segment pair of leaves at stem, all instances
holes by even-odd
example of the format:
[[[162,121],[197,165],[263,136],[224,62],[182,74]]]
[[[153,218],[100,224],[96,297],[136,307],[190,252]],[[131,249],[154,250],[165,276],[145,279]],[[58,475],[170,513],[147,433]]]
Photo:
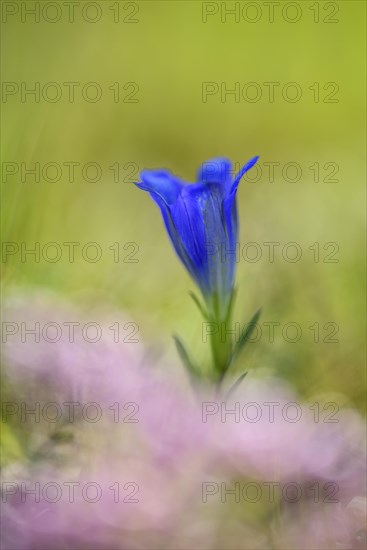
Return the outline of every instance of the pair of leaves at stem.
[[[232,352],[230,359],[229,359],[227,368],[224,374],[225,375],[228,370],[237,359],[243,351],[246,345],[250,340],[250,338],[256,326],[258,320],[261,314],[261,308],[256,311],[256,312],[236,343]],[[176,335],[173,336],[178,353],[181,359],[188,371],[192,380],[196,380],[202,378],[202,373],[197,365],[191,359],[181,339]],[[226,397],[232,394],[242,381],[248,372],[246,371],[240,375],[238,379],[234,383],[227,392]],[[194,293],[190,293],[190,294],[203,316],[208,320],[208,315],[200,301]]]

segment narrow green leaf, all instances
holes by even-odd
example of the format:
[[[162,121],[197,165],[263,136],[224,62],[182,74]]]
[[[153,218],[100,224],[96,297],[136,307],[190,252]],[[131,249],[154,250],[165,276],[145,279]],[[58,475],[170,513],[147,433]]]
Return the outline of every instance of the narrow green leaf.
[[[254,315],[251,320],[248,324],[245,331],[241,334],[240,338],[236,344],[231,359],[231,363],[236,359],[243,350],[246,344],[249,340],[254,330],[258,320],[261,314],[261,308],[259,308]]]
[[[245,371],[247,372],[242,373],[239,377],[229,389],[226,394],[225,397],[227,400],[237,388],[240,384],[247,374],[249,372]]]
[[[208,319],[208,315],[204,307],[197,296],[191,291],[189,294],[198,308],[201,313],[204,317],[206,319]]]
[[[226,323],[230,322],[230,321],[234,307],[235,301],[237,294],[237,288],[233,288],[233,289],[229,305],[226,319]]]
[[[173,339],[174,339],[177,351],[184,365],[187,369],[190,375],[196,379],[200,376],[200,372],[199,371],[190,358],[188,352],[187,352],[185,347],[181,340],[177,335],[173,335]]]

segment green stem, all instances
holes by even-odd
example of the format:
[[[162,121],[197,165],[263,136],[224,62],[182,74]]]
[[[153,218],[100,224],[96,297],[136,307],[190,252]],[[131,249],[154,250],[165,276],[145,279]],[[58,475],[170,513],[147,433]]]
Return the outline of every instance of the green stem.
[[[231,335],[228,331],[231,320],[235,291],[233,291],[225,315],[219,311],[218,302],[214,296],[214,303],[212,320],[216,329],[211,335],[210,340],[213,363],[213,377],[217,384],[217,390],[220,391],[221,384],[225,375],[231,360],[233,347],[232,339]]]

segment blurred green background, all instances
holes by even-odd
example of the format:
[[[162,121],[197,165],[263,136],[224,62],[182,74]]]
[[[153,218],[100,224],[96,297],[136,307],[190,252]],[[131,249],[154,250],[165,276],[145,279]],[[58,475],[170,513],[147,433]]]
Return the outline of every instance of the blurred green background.
[[[29,248],[55,241],[62,247],[63,257],[55,263],[28,257],[22,263],[20,252],[3,259],[3,298],[10,287],[51,288],[75,301],[110,304],[122,308],[139,324],[141,337],[151,348],[162,350],[177,361],[170,333],[179,332],[200,358],[206,354],[201,338],[201,320],[187,293],[195,287],[172,252],[157,206],[131,183],[140,169],[166,167],[191,182],[201,162],[216,156],[228,156],[237,166],[259,153],[261,172],[255,182],[243,182],[238,193],[242,246],[249,242],[260,243],[262,255],[258,262],[238,261],[237,282],[240,290],[235,319],[246,323],[259,306],[264,307],[261,322],[279,322],[272,344],[263,325],[263,337],[248,350],[244,360],[249,368],[269,370],[291,381],[306,398],[318,393],[343,394],[347,401],[362,409],[364,400],[365,315],[364,242],[365,115],[362,108],[365,95],[365,3],[357,1],[329,3],[338,7],[334,16],[326,2],[319,2],[317,23],[314,2],[297,2],[303,15],[293,24],[282,15],[283,1],[271,24],[265,4],[259,1],[261,18],[252,24],[240,12],[240,20],[221,12],[221,2],[177,1],[97,2],[103,15],[93,24],[81,16],[82,1],[75,11],[75,23],[70,22],[64,5],[61,19],[55,23],[26,16],[22,23],[22,3],[15,15],[3,16],[2,51],[2,80],[31,88],[40,83],[39,103],[30,95],[21,102],[21,92],[2,96],[2,163],[17,163],[18,173],[9,175],[12,165],[3,165],[3,198],[2,237],[4,242],[26,243]],[[256,103],[219,92],[203,101],[202,88],[204,82],[224,83],[229,90],[255,81],[262,96]],[[58,181],[22,176],[21,162],[29,169],[38,162],[41,168],[52,161],[64,168]],[[92,264],[81,257],[82,245],[96,241],[102,249],[102,259]],[[281,337],[281,328],[292,321],[301,325],[303,337],[293,344]],[[87,82],[96,82],[102,91],[101,100],[92,103],[82,98],[81,90]],[[295,263],[284,260],[281,251],[288,242],[298,242],[303,257]],[[42,98],[43,86],[54,81],[63,89],[61,99],[53,103]],[[102,167],[99,182],[85,181],[81,168],[92,161]],[[299,101],[291,103],[282,96],[283,86],[295,81],[303,93]],[[338,324],[337,343],[323,342],[332,329],[323,327],[329,322]],[[74,263],[70,263],[64,242],[79,242]],[[337,262],[323,262],[334,248],[322,248],[329,242],[338,244]],[[285,178],[282,169],[291,161],[302,169],[297,182],[291,167]],[[271,264],[264,242],[280,242]],[[69,102],[65,82],[77,82],[74,103]],[[127,243],[136,243],[136,263],[129,263]],[[269,101],[267,82],[278,82],[273,103]],[[76,162],[75,181],[70,183],[66,163]],[[120,242],[121,261],[115,262],[110,246]],[[311,324],[320,323],[320,342],[315,344]],[[319,242],[320,262],[314,262],[314,252],[308,248]],[[272,183],[265,163],[277,162]],[[112,85],[119,83],[120,101],[115,103]],[[109,167],[120,165],[119,182]],[[203,10],[217,11],[203,22]],[[315,83],[319,83],[320,98],[315,102]],[[315,163],[319,165],[319,178],[314,177]],[[51,7],[45,18],[56,17]],[[337,167],[336,173],[329,182],[327,176]],[[120,21],[114,22],[118,5]],[[295,18],[291,9],[285,16]],[[91,7],[87,17],[95,17]],[[237,3],[227,2],[228,10]]]

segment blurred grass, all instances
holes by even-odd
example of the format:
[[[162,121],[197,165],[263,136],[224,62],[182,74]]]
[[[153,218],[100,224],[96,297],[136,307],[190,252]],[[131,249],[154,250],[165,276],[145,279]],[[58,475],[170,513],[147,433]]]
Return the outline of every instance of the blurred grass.
[[[306,397],[316,391],[342,392],[359,408],[364,402],[365,313],[364,296],[364,228],[365,126],[361,105],[365,95],[364,2],[340,2],[339,24],[314,24],[309,12],[299,23],[261,21],[255,25],[230,19],[224,24],[215,16],[204,25],[201,21],[201,2],[141,2],[139,6],[139,24],[115,23],[106,15],[97,24],[60,22],[56,24],[12,21],[2,26],[2,81],[51,82],[99,82],[105,95],[99,103],[86,103],[78,94],[75,103],[21,102],[14,97],[2,106],[3,162],[74,162],[98,162],[104,167],[101,182],[88,183],[77,177],[74,183],[68,182],[66,169],[59,182],[22,183],[14,176],[2,185],[3,207],[2,240],[29,243],[98,242],[103,248],[102,260],[94,264],[78,258],[70,264],[65,256],[57,263],[21,261],[18,254],[3,264],[5,297],[7,285],[52,287],[70,297],[117,304],[139,323],[145,340],[173,348],[170,333],[179,331],[200,355],[204,355],[200,319],[186,292],[194,287],[172,252],[156,206],[129,182],[114,183],[110,166],[117,161],[124,165],[130,161],[141,167],[166,167],[192,182],[199,163],[216,155],[227,156],[238,164],[259,153],[263,162],[296,162],[302,166],[302,179],[294,183],[284,181],[279,170],[274,183],[268,183],[265,172],[258,182],[242,184],[238,195],[242,242],[299,242],[304,255],[298,263],[285,262],[278,253],[273,264],[263,258],[258,263],[238,262],[239,297],[237,319],[246,323],[258,307],[263,306],[263,321],[298,322],[303,328],[301,341],[291,344],[278,337],[272,345],[265,337],[249,351],[251,367],[265,367],[291,380]],[[258,103],[234,102],[231,96],[223,104],[217,96],[201,102],[201,82],[226,82],[229,89],[237,82],[299,82],[305,96],[294,105],[280,98],[271,104],[263,98]],[[139,103],[114,103],[108,88],[114,81],[139,83]],[[309,85],[333,81],[339,83],[339,103],[313,103]],[[339,324],[339,343],[313,343],[309,327],[318,321],[321,326],[330,321]],[[315,243],[337,242],[339,263],[315,263],[308,247]],[[115,243],[137,242],[139,263],[114,263],[109,246]],[[309,167],[315,163],[338,162],[339,183],[314,182]]]

